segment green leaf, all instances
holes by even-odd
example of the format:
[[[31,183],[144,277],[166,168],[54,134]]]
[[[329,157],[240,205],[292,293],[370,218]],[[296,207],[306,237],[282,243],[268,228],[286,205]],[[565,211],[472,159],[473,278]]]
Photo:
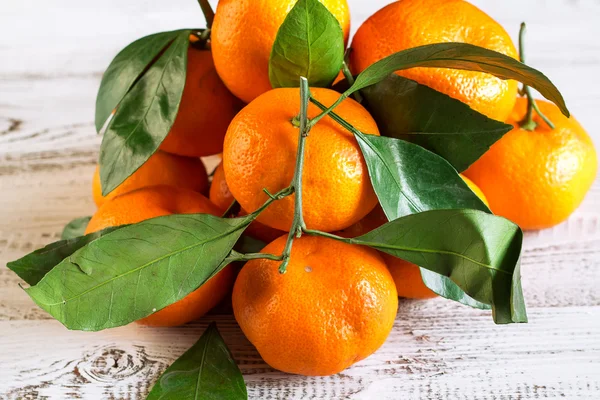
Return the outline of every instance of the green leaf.
[[[288,14],[278,32],[271,52],[269,64],[269,78],[273,88],[286,87],[298,87],[300,76],[307,77],[310,87],[328,87],[335,79],[342,67],[345,46],[343,32],[337,19],[330,13],[326,7],[317,0],[299,0]]]
[[[366,101],[364,104],[378,124],[382,135],[410,141],[418,144],[445,158],[459,171],[463,171],[484,154],[498,140],[505,134],[513,129],[512,125],[494,120],[472,109],[467,105],[446,95],[406,78],[392,74],[381,81],[362,90],[361,94]]]
[[[124,227],[101,237],[82,248],[56,266],[36,285],[25,290],[37,304],[70,329],[95,331],[124,325],[145,317],[181,299],[205,283],[213,274],[217,273],[223,261],[255,215],[234,219],[224,219],[205,214],[171,215],[152,219]]]
[[[393,54],[373,64],[360,73],[351,87],[344,94],[348,96],[353,93],[383,80],[395,71],[418,67],[433,67],[450,68],[488,73],[503,79],[513,79],[536,89],[545,97],[556,104],[566,116],[570,115],[562,96],[553,83],[542,73],[510,57],[497,52],[473,45],[464,43],[457,43],[452,42],[426,45],[404,50]]]
[[[354,134],[365,158],[372,184],[384,211],[390,221],[408,215],[430,210],[445,209],[476,209],[490,213],[488,208],[472,191],[455,170],[448,162],[439,156],[417,145],[402,140],[372,135],[367,135],[355,130]]]
[[[472,298],[468,295],[455,283],[451,279],[447,277],[420,267],[420,271],[423,282],[428,288],[438,295],[447,299],[455,301],[473,308],[487,310],[492,309],[490,305],[478,301]]]
[[[491,304],[495,322],[501,324],[527,321],[525,307],[520,280],[520,256],[523,238],[523,233],[517,225],[503,218],[475,210],[434,210],[402,217],[386,224],[358,238],[346,240],[351,243],[368,246],[413,263],[430,271],[446,276],[473,299],[484,304]]]
[[[223,400],[244,400],[248,398],[247,391],[243,377],[223,339],[220,335],[216,326],[213,322],[207,329],[197,343],[187,351],[166,370],[152,389],[146,400],[194,400],[198,399]]]
[[[15,261],[7,263],[7,267],[15,273],[28,284],[32,286],[38,284],[46,274],[65,259],[70,256],[75,252],[93,241],[121,227],[112,227],[80,237],[71,238],[52,243],[25,256]]]
[[[103,75],[96,101],[95,123],[97,132],[100,132],[113,110],[115,110],[122,99],[161,51],[171,43],[180,31],[170,31],[153,34],[139,39],[131,43],[117,54]]]
[[[396,139],[363,134],[357,131],[354,133],[365,158],[373,186],[388,220],[394,220],[404,216],[430,210],[443,209],[475,209],[490,213],[489,209],[473,192],[447,161],[417,145]],[[488,309],[489,305],[475,301],[447,277],[420,269],[425,285],[436,293],[442,296],[476,308]]]
[[[70,239],[85,235],[84,234],[88,224],[92,217],[90,216],[83,217],[77,218],[69,222],[64,228],[61,235],[61,239]]]
[[[107,195],[132,174],[156,151],[172,127],[178,111],[185,84],[187,64],[187,52],[189,44],[189,30],[182,30],[157,60],[125,96],[122,100],[104,135],[100,151],[100,175],[103,195]]]

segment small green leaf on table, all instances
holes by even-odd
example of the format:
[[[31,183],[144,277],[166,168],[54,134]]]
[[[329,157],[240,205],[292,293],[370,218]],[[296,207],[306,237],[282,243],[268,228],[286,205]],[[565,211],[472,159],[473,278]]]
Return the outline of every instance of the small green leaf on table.
[[[286,87],[298,87],[300,76],[307,77],[310,87],[328,87],[334,80],[340,71],[343,63],[345,46],[343,32],[338,21],[319,0],[299,0],[288,14],[280,28],[276,37],[269,60],[269,78],[273,88]]]
[[[156,383],[149,394],[146,400],[194,400],[198,399],[223,400],[244,400],[248,398],[246,388],[243,377],[223,339],[220,335],[216,326],[213,322],[207,329],[197,343],[187,351],[166,370]]]
[[[100,237],[74,253],[48,272],[38,284],[25,290],[39,306],[70,329],[95,331],[124,325],[145,317],[183,298],[202,285],[223,267],[222,263],[254,216],[232,219],[224,219],[205,214],[171,215],[147,220],[140,223],[123,227]]]
[[[495,322],[501,324],[527,321],[525,306],[520,279],[520,255],[522,246],[523,234],[519,227],[506,219],[476,210],[434,210],[406,216],[390,222],[360,237],[348,241],[352,243],[369,246],[378,250],[408,261],[433,272],[446,276],[469,296],[479,302],[491,305]]]
[[[481,47],[465,43],[458,43],[452,42],[426,45],[404,50],[393,54],[373,64],[360,73],[351,87],[344,94],[348,96],[357,91],[377,83],[383,80],[395,71],[419,67],[431,67],[450,68],[488,73],[500,78],[517,80],[528,86],[535,88],[545,97],[556,104],[566,116],[570,115],[562,96],[553,83],[542,73],[506,55]]]
[[[158,148],[169,132],[176,118],[185,85],[190,30],[179,31],[173,41],[143,75],[140,79],[122,99],[113,118],[112,118],[104,135],[100,151],[100,176],[103,195],[107,195],[138,169]]]
[[[143,37],[131,43],[118,53],[104,73],[102,79],[96,101],[96,106],[95,123],[97,132],[100,132],[113,110],[117,108],[122,99],[148,67],[155,59],[174,39],[178,35],[180,31],[170,31],[166,32],[162,32]]]
[[[75,237],[83,236],[88,224],[91,219],[90,215],[85,217],[82,217],[74,219],[67,224],[63,229],[61,236],[62,240],[68,239],[77,238]]]
[[[7,267],[15,273],[28,284],[32,286],[38,284],[47,273],[64,260],[83,247],[95,240],[122,227],[112,227],[83,236],[67,239],[52,243],[25,256],[15,261],[7,263]]]
[[[468,105],[414,81],[394,74],[392,74],[381,81],[362,90],[361,94],[366,101],[362,104],[369,110],[379,127],[382,135],[410,141],[418,144],[448,160],[459,171],[463,171],[484,154],[498,140],[514,127],[487,117],[472,109]]]

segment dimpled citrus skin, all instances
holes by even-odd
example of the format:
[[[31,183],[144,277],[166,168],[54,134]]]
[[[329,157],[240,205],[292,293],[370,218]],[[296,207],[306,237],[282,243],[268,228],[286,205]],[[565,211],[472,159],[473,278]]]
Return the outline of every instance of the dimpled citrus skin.
[[[574,117],[566,118],[554,104],[540,100],[536,101],[542,113],[554,123],[555,129],[551,130],[534,111],[534,120],[538,125],[534,132],[519,128],[519,123],[525,116],[527,108],[527,100],[519,97],[513,112],[507,122],[516,127],[494,144],[490,149],[464,173],[485,192],[494,213],[509,219],[524,229],[529,230],[549,228],[566,220],[581,203],[596,177],[598,166],[597,155],[591,139]]]
[[[384,342],[391,330],[397,312],[398,300],[393,280],[383,261],[376,251],[365,247],[347,244],[325,238],[304,236],[294,241],[291,257],[286,274],[278,273],[279,262],[264,260],[255,260],[247,263],[238,276],[233,291],[233,308],[235,317],[245,335],[257,349],[264,360],[273,368],[290,373],[312,376],[321,376],[335,374],[375,352]],[[281,237],[262,249],[264,253],[280,254],[285,246],[286,237]]]
[[[217,167],[213,175],[213,180],[210,189],[209,197],[211,201],[220,208],[221,208],[223,213],[230,207],[234,200],[234,198],[230,191],[225,178],[222,161]],[[250,236],[268,243],[285,234],[285,232],[271,228],[257,221],[253,221],[248,227],[244,233]],[[242,209],[237,216],[243,216],[248,214]]]
[[[382,256],[394,280],[399,297],[418,299],[427,299],[437,297],[437,295],[426,286],[423,282],[419,267],[414,264],[385,253],[380,253]],[[375,209],[359,222],[348,228],[339,232],[339,236],[350,238],[361,236],[375,229],[388,222],[386,215],[379,204]],[[479,187],[463,175],[461,177],[474,193],[487,205],[489,205],[485,196]]]
[[[245,211],[252,212],[261,206],[268,198],[262,188],[274,193],[287,187],[291,182],[295,168],[299,129],[290,122],[299,113],[300,99],[298,88],[272,90],[260,96],[241,111],[232,122],[225,138],[223,161],[226,179],[232,193]],[[370,182],[366,165],[358,144],[353,135],[330,118],[326,116],[313,127],[306,141],[303,181],[303,200],[304,218],[308,228],[329,231],[343,229],[357,222],[372,210],[378,201]],[[279,230],[289,230],[293,217],[295,199],[291,196],[274,203],[259,216],[258,220],[266,225]],[[335,112],[362,132],[379,135],[376,123],[365,109],[352,99],[347,99],[336,108]],[[331,90],[314,88],[310,91],[316,99],[328,106],[338,100],[339,94]],[[309,117],[313,118],[321,112],[312,103],[309,107]]]
[[[200,159],[195,158],[181,157],[160,151],[156,151],[141,167],[110,193],[106,196],[102,196],[101,182],[99,172],[99,167],[96,168],[92,182],[92,192],[94,201],[98,207],[102,206],[105,202],[119,195],[138,189],[145,187],[159,185],[167,185],[185,188],[198,192],[204,192],[208,187],[208,176],[204,165]]]
[[[98,231],[108,227],[137,223],[152,218],[173,214],[204,213],[214,215],[219,215],[220,210],[205,197],[200,194],[190,190],[167,186],[154,186],[136,190],[116,197],[105,203],[94,215],[87,226],[86,234]],[[199,318],[220,302],[230,291],[234,278],[234,272],[232,268],[226,267],[202,286],[181,300],[166,307],[151,315],[136,322],[144,325],[155,326],[179,326]]]
[[[184,90],[176,119],[169,133],[160,146],[160,150],[179,155],[193,157],[202,157],[216,154],[222,151],[223,138],[230,122],[243,105],[226,87],[217,74],[212,58],[211,51],[196,49],[190,45],[188,52],[188,66]]]
[[[229,89],[239,98],[248,103],[263,93],[271,89],[268,71],[268,65],[271,52],[279,28],[297,0],[219,0],[217,7],[211,35],[213,55],[218,73]],[[337,18],[343,31],[345,40],[347,41],[350,28],[350,17],[348,5],[346,0],[319,0]]]
[[[448,42],[464,42],[493,50],[518,59],[518,54],[511,39],[503,27],[478,8],[463,0],[400,0],[384,7],[369,18],[359,29],[353,39],[351,57],[351,65],[353,73],[359,73],[375,62],[396,52],[423,45]],[[491,75],[483,73],[439,68],[415,68],[397,72],[398,74],[416,81],[468,104],[472,108],[496,120],[504,121],[513,108],[518,88],[516,81],[504,81]]]

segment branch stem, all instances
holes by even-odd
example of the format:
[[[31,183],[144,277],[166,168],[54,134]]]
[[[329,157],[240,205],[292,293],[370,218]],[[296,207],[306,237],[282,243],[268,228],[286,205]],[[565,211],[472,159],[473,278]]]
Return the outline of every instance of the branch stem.
[[[312,119],[310,120],[309,125],[311,129],[317,123],[321,120],[321,119],[329,114],[340,104],[348,97],[348,94],[344,93],[338,99],[333,105],[328,108],[324,109],[321,113]]]
[[[207,24],[207,31],[208,29],[209,31],[212,26],[214,20],[215,14],[208,0],[198,0],[198,2],[201,8],[206,20]]]
[[[294,216],[286,244],[282,253],[282,262],[279,268],[280,273],[285,273],[290,259],[294,239],[301,237],[303,230],[307,228],[303,217],[302,196],[302,180],[304,164],[306,141],[312,126],[308,118],[308,108],[310,93],[307,79],[301,76],[300,85],[300,92],[301,102],[299,120],[299,135],[295,171],[290,187],[294,194],[295,205],[294,210]]]
[[[253,260],[261,259],[265,259],[275,261],[280,261],[284,258],[280,255],[278,257],[278,255],[263,253],[249,253],[245,254],[242,254],[236,255],[236,261],[245,262]]]
[[[239,203],[234,199],[233,201],[223,214],[222,217],[222,218],[226,218],[234,213],[234,210]]]
[[[521,128],[530,131],[534,131],[537,127],[538,124],[533,120],[533,112],[535,111],[540,117],[551,129],[555,128],[554,124],[542,113],[533,97],[530,87],[524,84],[521,90],[521,94],[526,96],[528,104],[526,114],[524,118],[519,124]],[[520,61],[525,64],[525,48],[524,41],[526,30],[526,24],[523,22],[520,29],[519,36],[519,45]]]

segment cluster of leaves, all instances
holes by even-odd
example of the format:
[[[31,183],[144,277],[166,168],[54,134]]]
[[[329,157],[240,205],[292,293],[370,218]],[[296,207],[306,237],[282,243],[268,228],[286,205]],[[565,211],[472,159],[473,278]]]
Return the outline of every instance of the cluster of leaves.
[[[492,309],[495,323],[527,322],[521,287],[519,264],[523,235],[519,227],[504,218],[494,216],[458,175],[488,150],[491,145],[513,127],[488,118],[460,102],[416,82],[394,75],[395,71],[416,67],[441,67],[486,72],[504,79],[514,79],[534,88],[558,105],[567,116],[566,104],[555,86],[540,72],[499,53],[464,43],[443,43],[401,51],[374,64],[354,78],[348,75],[347,88],[334,105],[322,105],[314,98],[309,99],[324,112],[308,123],[316,123],[321,117],[331,117],[355,135],[365,158],[373,187],[390,222],[358,238],[346,239],[323,233],[307,232],[371,247],[420,265],[424,284],[442,296],[481,309]],[[227,219],[202,214],[168,216],[81,236],[88,219],[77,219],[66,228],[62,240],[8,264],[30,287],[25,290],[37,304],[70,329],[93,331],[121,326],[147,316],[185,297],[221,270],[228,262],[261,256],[238,253],[234,249],[246,228],[261,211],[244,217]],[[104,75],[97,100],[96,125],[98,132],[105,128],[100,157],[102,188],[106,195],[142,165],[155,152],[168,133],[177,114],[185,82],[189,36],[203,31],[186,29],[149,35],[129,45],[117,55]],[[338,22],[318,0],[299,0],[280,28],[270,57],[269,74],[273,87],[297,87],[301,75],[313,86],[329,87],[344,64],[344,38]],[[213,374],[228,382],[228,398],[246,398],[244,383],[215,328],[211,327],[194,347],[165,372],[148,398],[183,398],[183,393],[205,393]],[[359,90],[364,104],[380,126],[382,137],[363,134],[334,113],[336,105]]]

